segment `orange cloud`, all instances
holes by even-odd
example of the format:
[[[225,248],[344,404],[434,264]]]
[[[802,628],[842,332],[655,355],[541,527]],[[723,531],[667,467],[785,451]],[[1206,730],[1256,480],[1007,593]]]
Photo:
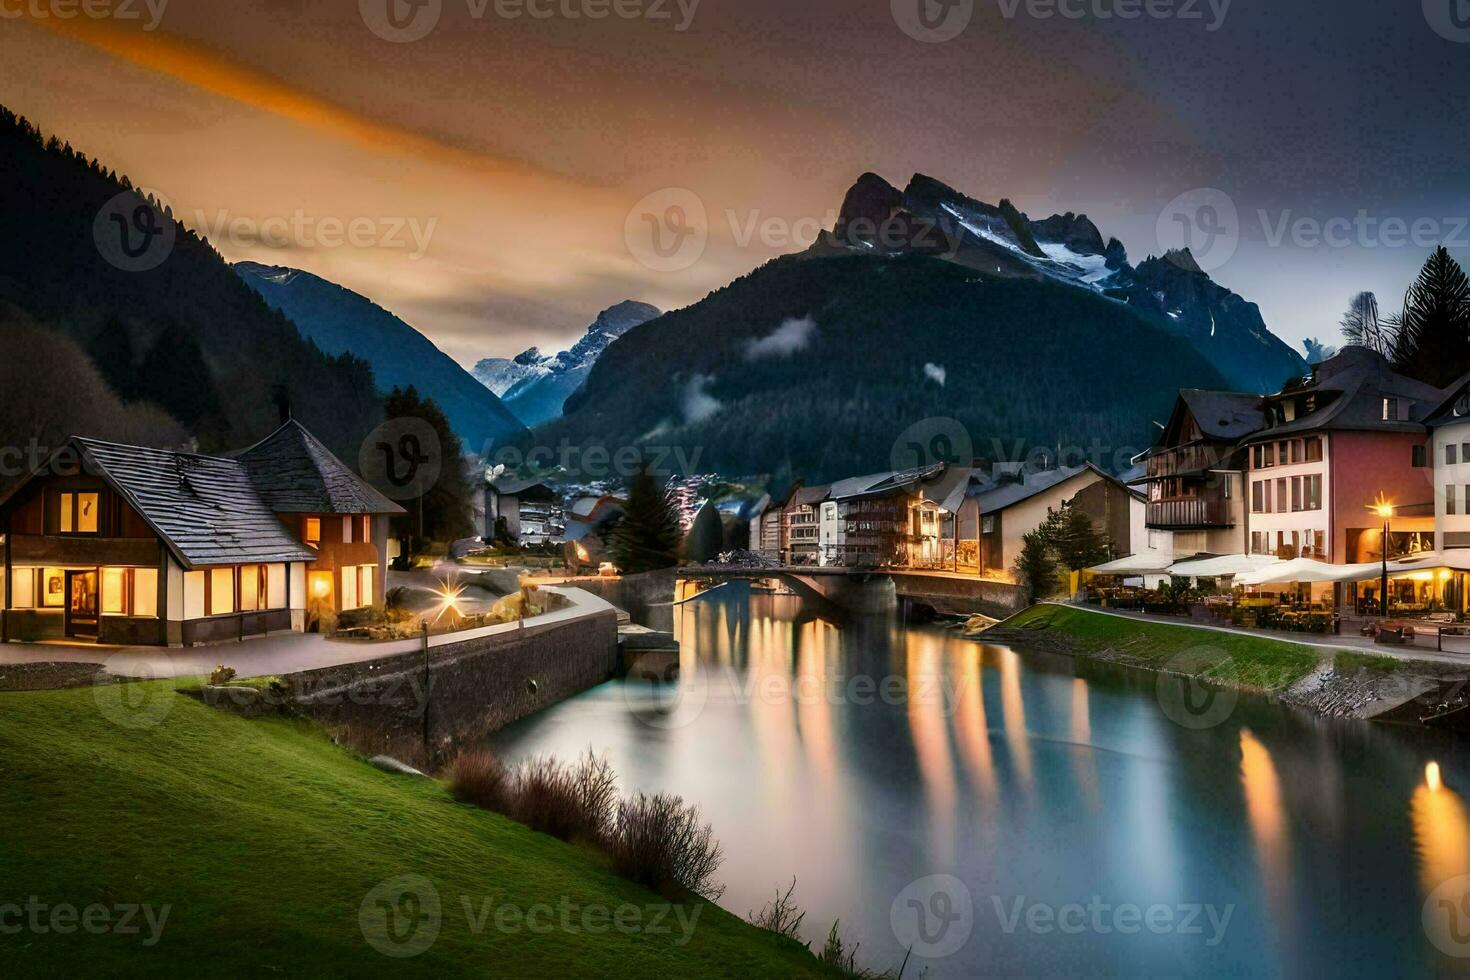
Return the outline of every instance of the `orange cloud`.
[[[29,22],[132,64],[217,95],[283,117],[313,130],[342,136],[368,148],[415,156],[438,163],[508,173],[513,169],[505,162],[448,144],[403,128],[378,122],[326,100],[299,90],[260,71],[244,66],[211,48],[156,31],[144,32],[103,20],[29,16]]]

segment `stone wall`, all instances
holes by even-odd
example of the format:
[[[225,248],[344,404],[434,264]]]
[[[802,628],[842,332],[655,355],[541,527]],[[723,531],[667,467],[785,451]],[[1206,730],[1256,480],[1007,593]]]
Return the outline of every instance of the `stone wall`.
[[[998,581],[930,575],[894,573],[898,596],[903,599],[929,606],[941,614],[960,615],[979,613],[995,618],[1004,619],[1024,609],[1029,604],[1026,587]]]
[[[388,754],[423,767],[438,768],[462,748],[470,746],[511,723],[609,680],[618,669],[617,611],[584,593],[571,609],[547,622],[450,643],[437,642],[430,650],[427,689],[423,653],[405,653],[378,660],[301,672],[284,678],[291,707],[315,719],[359,751]]]

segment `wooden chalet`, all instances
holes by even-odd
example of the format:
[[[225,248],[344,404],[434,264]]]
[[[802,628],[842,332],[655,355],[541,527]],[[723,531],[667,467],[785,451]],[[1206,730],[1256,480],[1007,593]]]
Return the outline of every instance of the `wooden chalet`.
[[[304,628],[324,615],[383,602],[387,517],[403,511],[357,477],[299,424],[290,420],[268,438],[233,459],[73,438],[0,500],[0,530],[3,534],[3,608],[0,612],[0,641],[75,640],[124,645],[188,645]]]

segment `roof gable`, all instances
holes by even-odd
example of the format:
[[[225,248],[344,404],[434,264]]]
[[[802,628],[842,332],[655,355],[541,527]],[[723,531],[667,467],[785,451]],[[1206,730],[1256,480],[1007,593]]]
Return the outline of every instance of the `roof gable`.
[[[236,459],[248,468],[251,481],[269,508],[278,513],[399,514],[406,512],[357,476],[293,418],[261,442],[237,455]]]

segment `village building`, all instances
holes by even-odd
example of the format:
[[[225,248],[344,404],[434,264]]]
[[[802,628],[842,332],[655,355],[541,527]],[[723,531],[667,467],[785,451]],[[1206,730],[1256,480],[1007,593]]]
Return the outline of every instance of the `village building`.
[[[978,549],[985,577],[1009,581],[1014,578],[1013,565],[1021,550],[1024,535],[1042,525],[1050,513],[1068,504],[1084,512],[1107,538],[1114,557],[1132,554],[1143,509],[1143,496],[1090,462],[1078,466],[1031,470],[1016,464],[998,464],[989,480],[970,490],[979,514]]]
[[[1251,554],[1310,558],[1341,565],[1374,561],[1383,556],[1382,523],[1374,511],[1377,500],[1391,501],[1395,513],[1387,551],[1390,559],[1434,548],[1435,533],[1434,472],[1427,421],[1445,399],[1442,390],[1394,372],[1383,355],[1361,347],[1349,347],[1316,367],[1311,377],[1266,398],[1264,425],[1240,442],[1246,457],[1249,502],[1247,550]]]
[[[1239,441],[1264,427],[1266,398],[1257,394],[1181,389],[1169,419],[1154,446],[1144,455],[1145,475],[1131,482],[1145,492],[1146,549],[1152,552],[1169,552],[1180,558],[1200,554],[1243,553],[1246,544],[1247,502],[1242,492],[1246,453]]]
[[[566,530],[566,515],[561,495],[551,484],[539,479],[501,475],[486,479],[483,491],[485,516],[482,534],[484,541],[492,543],[504,537],[513,543],[523,546],[535,546],[563,541]]]
[[[0,500],[0,528],[4,534],[4,598],[0,640],[66,639],[122,645],[186,645],[307,628],[323,617],[383,602],[388,517],[403,511],[357,477],[299,424],[288,422],[268,438],[235,458],[165,451],[74,437]]]

